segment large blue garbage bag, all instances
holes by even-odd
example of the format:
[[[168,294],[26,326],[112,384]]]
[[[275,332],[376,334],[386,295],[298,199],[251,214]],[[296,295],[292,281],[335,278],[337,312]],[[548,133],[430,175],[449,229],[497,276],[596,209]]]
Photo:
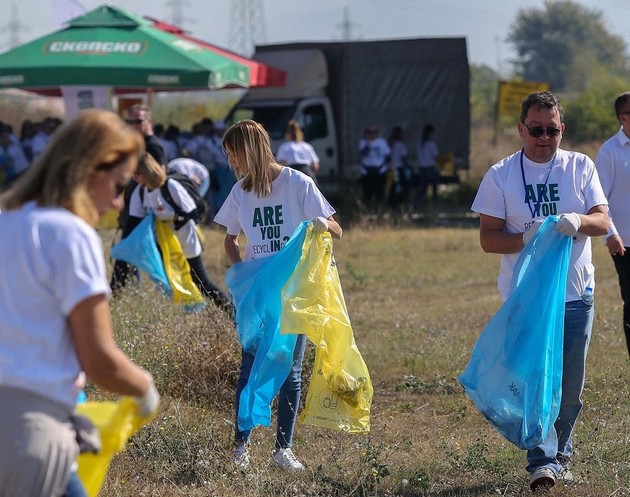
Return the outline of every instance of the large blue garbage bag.
[[[271,421],[271,404],[289,374],[293,360],[293,354],[298,335],[294,334],[280,334],[279,330],[282,307],[282,288],[292,276],[302,257],[302,249],[307,229],[311,223],[305,221],[298,228],[280,251],[269,257],[234,264],[226,273],[226,285],[232,296],[236,311],[237,335],[244,350],[256,356],[248,381],[239,398],[238,426],[240,430],[247,430],[259,425],[269,426]]]
[[[169,281],[166,275],[161,255],[158,250],[154,230],[154,214],[151,212],[139,223],[127,237],[121,240],[111,248],[110,256],[114,259],[124,261],[137,267],[148,274],[153,281],[157,283],[164,292],[170,294],[171,290]]]
[[[555,231],[557,216],[549,216],[521,253],[516,265],[512,282],[513,292],[482,332],[473,350],[469,364],[459,380],[481,413],[506,439],[522,449],[534,449],[546,438],[558,415],[562,391],[562,370],[564,315],[567,277],[572,244],[572,239]]]

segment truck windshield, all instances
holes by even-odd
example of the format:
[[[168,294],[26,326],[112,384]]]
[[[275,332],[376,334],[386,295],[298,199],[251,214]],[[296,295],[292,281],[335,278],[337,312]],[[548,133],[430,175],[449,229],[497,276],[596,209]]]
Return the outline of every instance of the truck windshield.
[[[252,119],[262,124],[268,132],[272,141],[283,140],[288,121],[293,117],[295,110],[295,106],[270,106],[266,107],[240,107],[234,113],[234,120],[247,119]]]

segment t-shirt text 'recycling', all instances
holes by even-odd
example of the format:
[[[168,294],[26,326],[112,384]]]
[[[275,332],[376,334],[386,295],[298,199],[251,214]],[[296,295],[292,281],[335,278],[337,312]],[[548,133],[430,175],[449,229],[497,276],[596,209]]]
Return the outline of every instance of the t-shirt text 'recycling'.
[[[254,208],[252,227],[260,229],[262,243],[258,244],[252,245],[252,249],[255,254],[271,253],[279,251],[289,239],[289,236],[281,237],[281,225],[283,224],[282,213],[282,205],[260,207]]]

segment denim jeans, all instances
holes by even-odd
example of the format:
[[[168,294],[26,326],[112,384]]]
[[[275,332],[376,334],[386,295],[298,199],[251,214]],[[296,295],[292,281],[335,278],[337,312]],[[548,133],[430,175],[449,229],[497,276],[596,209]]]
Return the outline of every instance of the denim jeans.
[[[87,493],[83,485],[76,472],[72,471],[68,484],[66,488],[66,492],[63,497],[87,497]]]
[[[300,401],[302,364],[306,345],[306,335],[298,335],[293,356],[293,363],[289,375],[282,385],[277,398],[277,419],[276,448],[286,448],[291,446]],[[241,392],[247,383],[254,361],[255,356],[242,350],[242,359],[239,379],[237,383],[235,405],[236,419],[238,419],[239,404]],[[235,438],[237,442],[242,441],[249,443],[251,430],[239,431],[238,424]]]
[[[532,472],[541,467],[548,467],[558,474],[570,460],[573,454],[572,432],[583,405],[581,395],[584,386],[586,358],[591,335],[594,312],[593,303],[580,300],[565,303],[565,310],[562,391],[559,415],[545,440],[537,447],[527,451],[528,471]]]

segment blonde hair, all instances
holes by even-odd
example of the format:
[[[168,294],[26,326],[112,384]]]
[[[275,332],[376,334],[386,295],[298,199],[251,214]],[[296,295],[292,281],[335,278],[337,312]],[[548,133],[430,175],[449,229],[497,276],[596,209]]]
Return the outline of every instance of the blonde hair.
[[[262,125],[252,120],[241,120],[234,124],[225,132],[222,143],[224,148],[235,156],[240,167],[236,171],[239,179],[243,178],[242,189],[246,191],[252,191],[259,197],[270,195],[272,188],[272,182],[275,177],[275,169],[283,167],[276,162],[272,152],[269,135]]]
[[[296,120],[290,120],[287,125],[285,136],[290,140],[298,143],[304,141],[304,134],[299,124]]]
[[[138,132],[129,126],[115,113],[99,109],[90,109],[81,112],[73,119],[58,129],[45,149],[32,165],[18,178],[14,184],[0,199],[0,203],[3,209],[16,209],[30,201],[36,201],[40,207],[60,206],[66,209],[93,225],[98,222],[99,214],[87,191],[88,182],[94,172],[112,170],[133,156],[138,156],[144,149],[144,140]]]
[[[166,174],[163,167],[159,164],[151,154],[145,152],[140,158],[136,172],[140,174],[144,177],[147,186],[149,190],[160,188],[166,181]]]

